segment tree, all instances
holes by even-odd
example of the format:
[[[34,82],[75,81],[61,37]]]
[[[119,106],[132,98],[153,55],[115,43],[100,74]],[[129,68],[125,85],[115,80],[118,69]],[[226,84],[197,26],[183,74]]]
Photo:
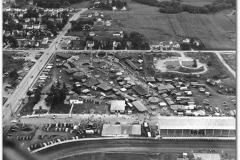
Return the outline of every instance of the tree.
[[[33,93],[33,92],[29,90],[27,93],[28,96],[30,97]]]
[[[16,69],[15,69],[9,73],[9,76],[10,80],[12,83],[16,81],[19,75],[20,74],[18,74]]]
[[[193,61],[193,66],[192,67],[196,68],[197,66],[197,62],[195,58]]]
[[[112,0],[112,7],[116,6],[116,0]]]
[[[34,93],[34,102],[36,105],[39,101],[41,97],[41,90],[40,92],[37,88]]]
[[[56,84],[57,89],[60,89],[60,82],[61,81],[57,80],[57,86]]]

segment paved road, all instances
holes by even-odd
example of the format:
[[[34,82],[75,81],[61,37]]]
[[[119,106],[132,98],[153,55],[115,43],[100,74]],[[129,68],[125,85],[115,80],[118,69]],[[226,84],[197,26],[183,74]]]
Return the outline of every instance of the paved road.
[[[79,16],[79,15],[87,10],[88,9],[82,9],[82,10],[74,14],[75,15],[71,17],[68,23],[63,29],[62,31],[59,35],[52,43],[49,47],[49,48],[45,50],[43,55],[41,57],[35,64],[31,69],[28,74],[27,74],[19,85],[19,89],[18,87],[10,98],[9,96],[9,98],[3,107],[3,115],[4,115],[3,119],[3,123],[8,121],[11,119],[10,114],[11,116],[11,111],[10,107],[5,107],[9,104],[11,104],[13,112],[17,110],[19,106],[20,102],[19,99],[23,98],[28,90],[28,89],[37,79],[37,77],[41,70],[45,65],[50,58],[54,55],[56,42],[60,42],[61,38],[67,33],[68,29],[70,29],[71,26],[70,21],[72,20],[76,20]]]
[[[236,72],[229,66],[221,55],[221,52],[215,52],[215,53],[220,60],[226,68],[230,71],[232,75],[236,78]]]
[[[33,155],[39,155],[43,159],[49,160],[58,158],[63,156],[70,155],[87,153],[102,152],[120,152],[151,153],[174,152],[179,152],[181,153],[186,152],[190,153],[191,151],[196,152],[200,150],[214,150],[220,153],[223,151],[228,154],[234,156],[236,151],[236,141],[215,141],[193,140],[151,140],[143,139],[145,140],[135,139],[122,139],[114,140],[102,140],[82,141],[63,144],[43,150]]]

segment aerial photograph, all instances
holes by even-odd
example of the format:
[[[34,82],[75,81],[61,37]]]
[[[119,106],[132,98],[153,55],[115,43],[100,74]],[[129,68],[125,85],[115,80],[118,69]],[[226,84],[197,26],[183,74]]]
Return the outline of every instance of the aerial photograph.
[[[236,133],[237,129],[236,125],[237,87],[236,79],[237,65],[236,45],[237,35],[236,0],[2,0],[2,133],[2,160],[237,160]]]

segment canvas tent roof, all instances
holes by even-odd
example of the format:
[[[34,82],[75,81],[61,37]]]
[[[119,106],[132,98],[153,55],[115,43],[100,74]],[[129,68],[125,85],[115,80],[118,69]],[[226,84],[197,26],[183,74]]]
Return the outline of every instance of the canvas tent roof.
[[[96,87],[103,89],[105,91],[107,91],[113,88],[111,87],[106,85],[102,83],[100,84]]]
[[[138,85],[139,86],[136,86],[132,87],[134,91],[135,91],[140,95],[142,96],[147,94],[147,93],[142,87]]]
[[[113,100],[112,99],[111,104],[110,110],[113,111],[125,111],[125,105],[126,107],[125,100]]]
[[[198,159],[199,156],[201,159],[202,160],[220,160],[221,158],[220,154],[206,153],[193,153],[195,159]]]
[[[83,84],[88,87],[94,86],[99,84],[99,81],[96,79],[88,79],[86,83]]]
[[[175,89],[175,87],[173,85],[169,84],[165,85],[163,85],[158,87],[159,92],[160,90],[164,90]]]
[[[66,71],[68,74],[72,74],[79,71],[79,69],[77,68],[68,68],[70,69],[66,69]]]
[[[104,124],[103,127],[102,132],[102,136],[123,136],[136,135],[140,136],[141,134],[141,125],[118,125]]]
[[[146,77],[146,81],[149,82],[155,82],[155,78],[153,77]]]
[[[236,128],[236,119],[233,117],[160,117],[158,122],[161,129],[216,129],[235,130]]]
[[[141,112],[145,111],[148,109],[139,101],[135,101],[131,103]]]

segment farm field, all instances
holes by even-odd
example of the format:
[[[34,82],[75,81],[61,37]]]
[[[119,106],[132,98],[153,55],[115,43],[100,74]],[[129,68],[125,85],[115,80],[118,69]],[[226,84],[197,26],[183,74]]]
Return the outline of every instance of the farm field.
[[[159,8],[136,3],[137,2],[129,2],[129,11],[116,11],[118,12],[111,11],[101,10],[105,15],[109,15],[112,19],[112,26],[106,28],[106,30],[122,30],[129,33],[129,32],[136,31],[143,34],[147,40],[151,43],[155,43],[161,41],[176,40],[180,37],[184,37],[187,36],[199,38],[205,45],[206,49],[215,49],[220,50],[235,49],[236,45],[235,43],[236,39],[236,20],[235,16],[227,16],[232,10],[225,10],[221,12],[214,14],[191,14],[187,13],[175,14],[164,14],[159,12]],[[96,12],[99,12],[99,10],[89,10],[84,14]]]
[[[213,0],[200,0],[202,1],[194,0],[182,0],[182,2],[181,0],[182,4],[186,4],[196,6],[203,6],[208,4],[212,4],[211,3],[215,1]]]
[[[90,1],[85,1],[83,2],[70,5],[70,8],[78,9],[79,8],[88,8],[90,3]]]

